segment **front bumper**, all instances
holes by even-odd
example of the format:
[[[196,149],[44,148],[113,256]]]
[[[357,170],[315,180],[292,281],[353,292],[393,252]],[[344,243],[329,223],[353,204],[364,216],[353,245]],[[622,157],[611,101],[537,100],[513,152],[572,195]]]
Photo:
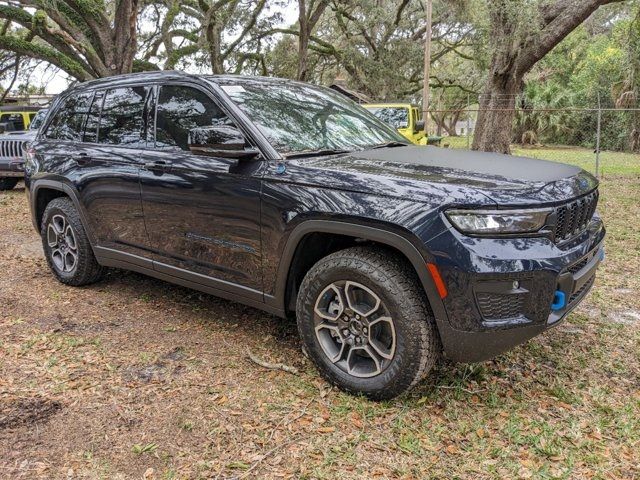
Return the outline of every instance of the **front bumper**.
[[[561,322],[585,297],[593,285],[597,268],[604,257],[604,242],[605,230],[599,217],[594,218],[587,230],[569,244],[561,248],[544,238],[497,239],[473,239],[450,230],[431,240],[429,247],[432,252],[439,252],[436,256],[439,269],[448,289],[448,296],[443,300],[447,318],[437,320],[445,355],[454,361],[475,362],[487,360],[528,340]],[[551,310],[558,291],[565,300],[560,308]]]
[[[0,158],[0,178],[13,177],[24,177],[24,160],[17,158],[14,159],[10,158]]]

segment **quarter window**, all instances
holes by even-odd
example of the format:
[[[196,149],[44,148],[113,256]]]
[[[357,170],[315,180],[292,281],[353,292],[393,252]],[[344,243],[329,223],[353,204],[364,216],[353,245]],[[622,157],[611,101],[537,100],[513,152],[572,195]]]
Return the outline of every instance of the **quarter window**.
[[[190,128],[218,125],[233,125],[233,123],[221,109],[204,93],[194,88],[183,86],[166,86],[161,88],[157,104],[156,127],[156,148],[178,148],[188,151],[188,137]]]
[[[81,141],[88,110],[91,102],[92,93],[84,93],[77,95],[73,95],[66,98],[63,105],[58,109],[51,122],[45,134],[47,138],[72,141]]]
[[[106,92],[102,108],[98,133],[98,143],[124,145],[135,148],[142,148],[146,146],[146,138],[144,112],[147,98],[151,87],[135,86],[111,89]]]

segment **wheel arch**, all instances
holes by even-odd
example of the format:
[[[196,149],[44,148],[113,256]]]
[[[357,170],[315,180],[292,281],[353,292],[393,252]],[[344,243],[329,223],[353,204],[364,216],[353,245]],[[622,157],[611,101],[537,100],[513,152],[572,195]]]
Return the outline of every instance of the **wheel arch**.
[[[87,227],[87,223],[85,213],[78,198],[77,194],[73,188],[63,182],[47,179],[42,179],[31,183],[30,190],[30,198],[33,224],[37,232],[40,234],[42,218],[47,205],[55,198],[66,197],[72,201],[79,214],[92,246],[95,244],[93,234]]]
[[[290,304],[292,293],[292,274],[295,275],[296,257],[300,245],[304,245],[305,238],[315,234],[325,234],[334,235],[338,238],[348,238],[355,242],[359,241],[370,242],[383,245],[399,252],[409,263],[413,268],[425,293],[438,324],[446,319],[446,313],[443,302],[439,295],[435,284],[427,267],[426,261],[421,253],[411,241],[398,233],[385,229],[340,221],[328,220],[308,220],[294,227],[288,238],[282,254],[277,273],[276,289],[275,294],[276,307],[284,312],[290,311]]]

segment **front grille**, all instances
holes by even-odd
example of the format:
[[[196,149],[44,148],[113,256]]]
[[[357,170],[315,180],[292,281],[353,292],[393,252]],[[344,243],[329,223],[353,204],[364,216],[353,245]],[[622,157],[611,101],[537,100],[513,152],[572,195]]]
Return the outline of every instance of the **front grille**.
[[[514,318],[522,315],[524,303],[524,294],[505,294],[487,293],[483,292],[477,294],[477,300],[482,316],[487,320],[500,320]]]
[[[591,288],[594,283],[595,279],[595,275],[593,275],[580,289],[571,295],[569,299],[568,304],[570,306],[586,294],[587,291]]]
[[[596,190],[590,194],[556,208],[556,219],[555,238],[556,242],[563,242],[577,235],[586,229],[594,214],[598,203],[598,191]]]
[[[22,158],[23,154],[23,146],[24,140],[0,140],[0,158],[5,159],[9,159],[13,160],[17,158]]]

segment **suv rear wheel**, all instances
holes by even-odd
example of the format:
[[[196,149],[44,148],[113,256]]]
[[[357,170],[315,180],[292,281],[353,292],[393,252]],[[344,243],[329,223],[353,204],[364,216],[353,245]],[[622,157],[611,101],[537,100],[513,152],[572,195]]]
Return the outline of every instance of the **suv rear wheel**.
[[[392,398],[409,389],[428,373],[440,355],[439,340],[433,317],[413,272],[404,260],[388,252],[370,248],[358,247],[343,250],[325,257],[312,267],[303,280],[297,300],[297,319],[299,331],[307,351],[325,378],[342,389],[354,393],[360,393],[377,400]]]
[[[79,215],[71,200],[66,197],[59,197],[51,201],[47,206],[43,215],[41,226],[41,234],[44,253],[50,268],[58,280],[62,283],[74,286],[81,286],[93,283],[100,279],[104,269],[97,262]]]
[[[4,178],[0,178],[0,191],[9,190],[13,189],[17,184],[19,182],[19,178],[11,177],[2,177]]]

